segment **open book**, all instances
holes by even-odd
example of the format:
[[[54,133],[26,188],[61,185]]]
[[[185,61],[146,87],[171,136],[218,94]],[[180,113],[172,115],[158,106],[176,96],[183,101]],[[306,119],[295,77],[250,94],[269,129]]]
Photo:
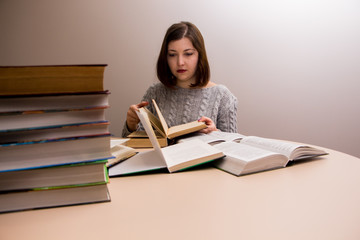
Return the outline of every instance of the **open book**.
[[[141,107],[137,113],[144,127],[146,132],[149,137],[154,149],[149,151],[141,152],[134,156],[114,166],[109,169],[109,177],[129,174],[165,168],[167,168],[169,172],[174,172],[182,170],[221,158],[225,155],[219,150],[202,141],[197,139],[161,148],[156,139],[156,137],[145,109]]]
[[[136,150],[130,147],[123,145],[124,144],[126,140],[124,139],[118,139],[112,138],[110,144],[111,149],[111,153],[114,158],[109,159],[107,163],[106,164],[107,167],[110,167],[133,156],[137,153]]]
[[[306,145],[281,140],[252,136],[245,136],[237,133],[213,132],[205,135],[197,133],[180,140],[180,142],[185,142],[194,139],[199,139],[212,145],[225,153],[226,157],[216,161],[213,164],[218,168],[238,176],[261,171],[284,167],[291,161],[315,157],[328,154],[325,151]]]
[[[152,101],[156,110],[157,114],[159,118],[158,118],[153,114],[146,108],[144,108],[153,127],[164,137],[170,139],[187,134],[198,131],[207,127],[205,123],[204,122],[194,121],[187,123],[175,126],[169,128],[161,112],[154,99]]]
[[[129,147],[134,148],[152,148],[152,145],[146,131],[140,130],[130,133],[127,137],[128,138],[127,140],[124,144]],[[157,140],[160,145],[160,147],[164,147],[168,145],[168,139],[164,137],[157,131],[155,131],[155,133]]]

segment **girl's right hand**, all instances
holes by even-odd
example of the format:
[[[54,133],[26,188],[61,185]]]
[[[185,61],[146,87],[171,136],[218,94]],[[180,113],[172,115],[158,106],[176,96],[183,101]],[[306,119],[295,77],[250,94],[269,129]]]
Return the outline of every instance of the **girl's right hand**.
[[[136,113],[138,110],[140,108],[148,105],[149,103],[145,101],[142,102],[136,105],[131,105],[128,110],[127,113],[126,123],[129,131],[135,131],[137,128],[137,126],[140,121]]]

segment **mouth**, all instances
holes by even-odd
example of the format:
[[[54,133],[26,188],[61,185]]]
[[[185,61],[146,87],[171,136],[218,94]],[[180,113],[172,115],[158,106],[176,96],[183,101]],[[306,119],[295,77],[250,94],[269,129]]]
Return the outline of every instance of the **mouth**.
[[[178,69],[177,72],[180,73],[184,73],[188,70],[182,69]]]

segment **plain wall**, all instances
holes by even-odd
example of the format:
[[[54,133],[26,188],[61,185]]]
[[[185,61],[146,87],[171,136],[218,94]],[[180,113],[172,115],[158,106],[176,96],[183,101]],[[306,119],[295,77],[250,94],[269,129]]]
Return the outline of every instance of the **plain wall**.
[[[92,64],[101,63],[108,64],[105,74],[105,88],[111,90],[110,107],[106,115],[111,124],[111,133],[120,137],[127,110],[130,104],[138,103],[148,86],[156,81],[155,66],[163,35],[171,24],[183,20],[190,21],[197,25],[204,36],[212,72],[212,81],[225,85],[238,97],[238,128],[240,133],[309,143],[338,150],[360,157],[360,133],[358,128],[360,120],[360,3],[355,0],[307,0],[303,1],[277,0],[185,0],[181,1],[161,0],[100,0],[0,0],[0,65]]]

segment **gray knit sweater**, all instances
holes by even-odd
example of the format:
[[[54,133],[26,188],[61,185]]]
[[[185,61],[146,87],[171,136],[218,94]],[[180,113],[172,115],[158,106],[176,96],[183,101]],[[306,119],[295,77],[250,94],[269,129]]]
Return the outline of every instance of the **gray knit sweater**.
[[[217,85],[207,88],[196,89],[188,88],[181,88],[177,87],[174,89],[167,88],[161,83],[156,83],[149,87],[141,100],[149,102],[148,109],[156,115],[155,109],[152,103],[152,99],[155,99],[158,106],[165,119],[168,126],[170,127],[196,120],[203,116],[208,117],[213,120],[217,128],[222,131],[229,132],[237,132],[237,98],[223,85]],[[125,123],[122,135],[124,138],[130,133]],[[138,129],[142,129],[141,124]]]

